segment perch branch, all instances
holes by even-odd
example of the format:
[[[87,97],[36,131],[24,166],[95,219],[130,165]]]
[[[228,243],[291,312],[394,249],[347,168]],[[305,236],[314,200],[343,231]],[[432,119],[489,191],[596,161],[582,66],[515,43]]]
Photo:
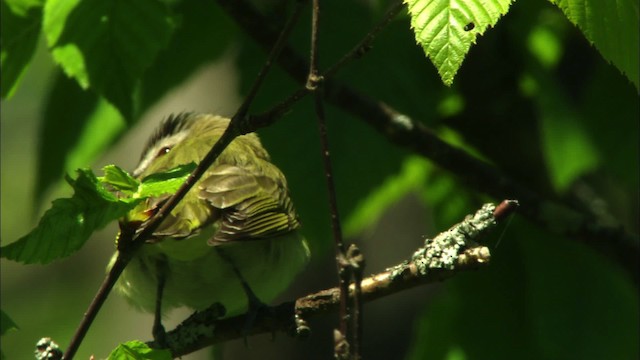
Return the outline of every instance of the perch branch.
[[[363,301],[367,302],[424,284],[432,283],[444,280],[461,271],[465,271],[487,265],[490,261],[490,252],[488,248],[477,244],[476,240],[516,210],[518,203],[512,200],[505,200],[500,205],[486,204],[473,215],[469,215],[461,222],[431,239],[426,239],[423,245],[407,260],[380,273],[364,278],[361,283],[361,294]],[[275,307],[272,315],[259,317],[255,319],[252,327],[247,334],[245,314],[216,321],[220,309],[216,306],[193,314],[175,329],[167,333],[167,341],[174,357],[180,357],[211,345],[246,336],[280,331],[303,336],[309,333],[303,320],[319,315],[337,311],[340,303],[340,289],[336,287],[320,291],[300,298],[295,301],[283,303]],[[349,294],[351,298],[357,288],[351,284]],[[159,347],[152,341],[147,343],[151,347]]]

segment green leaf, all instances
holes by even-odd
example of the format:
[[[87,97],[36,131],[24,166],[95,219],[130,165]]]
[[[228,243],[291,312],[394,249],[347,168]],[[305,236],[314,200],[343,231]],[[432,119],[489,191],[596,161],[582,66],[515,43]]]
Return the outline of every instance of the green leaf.
[[[640,89],[639,69],[640,65],[639,56],[640,51],[638,0],[611,0],[607,1],[597,0],[549,0],[560,8],[571,22],[578,26],[585,36],[600,52],[605,59],[613,63],[636,86],[636,90]]]
[[[450,86],[453,82],[454,77],[461,65],[472,44],[476,42],[477,36],[482,35],[490,26],[494,26],[500,17],[508,11],[512,0],[490,0],[484,1],[462,0],[406,0],[411,20],[411,26],[414,30],[416,41],[422,46],[425,53],[436,67],[444,84]]]
[[[157,196],[165,194],[173,194],[180,188],[190,174],[196,167],[196,163],[188,163],[190,164],[181,165],[165,172],[152,174],[144,178],[140,187],[135,196],[146,198],[146,197]]]
[[[133,98],[134,91],[143,73],[155,59],[159,51],[167,45],[172,34],[174,22],[165,3],[154,0],[142,0],[133,2],[122,0],[107,1],[95,0],[50,0],[45,5],[43,28],[54,59],[64,70],[66,74],[76,79],[82,88],[92,87],[118,108],[122,115],[129,120],[134,118],[135,112]]]
[[[2,310],[0,310],[0,336],[5,335],[8,331],[12,330],[16,330],[19,328],[18,327],[8,315]]]
[[[134,178],[127,172],[119,167],[115,165],[108,165],[103,167],[104,177],[100,177],[98,178],[100,182],[113,186],[116,190],[121,191],[127,193],[135,193],[138,189],[140,185],[140,182]]]
[[[65,173],[71,173],[76,169],[88,166],[124,131],[126,125],[124,120],[117,110],[104,99],[97,96],[94,92],[81,89],[76,82],[60,73],[58,73],[46,104],[42,126],[39,136],[38,160],[35,199],[38,203],[50,186],[58,182]]]
[[[48,263],[57,259],[69,256],[81,248],[95,230],[100,229],[112,221],[123,216],[138,203],[141,199],[119,199],[105,189],[92,172],[86,168],[77,171],[78,175],[77,179],[68,179],[69,184],[74,188],[74,195],[70,198],[58,199],[53,202],[52,206],[43,216],[34,230],[17,241],[2,247],[2,257],[28,264],[37,263]]]
[[[163,349],[162,350],[149,348],[146,344],[140,341],[130,341],[119,345],[109,356],[107,360],[169,360],[173,358],[169,350]]]
[[[25,4],[14,2],[8,2],[2,1],[1,6],[1,21],[0,42],[2,45],[0,52],[0,66],[2,74],[1,81],[1,95],[3,99],[7,99],[11,97],[17,88],[20,79],[24,73],[34,53],[37,42],[40,32],[42,13],[41,7],[37,3],[33,4]]]

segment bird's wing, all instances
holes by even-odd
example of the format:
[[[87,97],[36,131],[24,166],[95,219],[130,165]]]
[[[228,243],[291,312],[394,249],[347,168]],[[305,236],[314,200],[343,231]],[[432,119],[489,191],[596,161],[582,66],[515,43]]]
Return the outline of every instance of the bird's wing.
[[[285,184],[274,178],[260,174],[256,174],[244,168],[235,165],[221,164],[209,170],[207,178],[201,181],[199,197],[210,202],[212,206],[220,210],[220,225],[211,242],[214,245],[239,240],[249,240],[273,237],[284,234],[299,227],[299,223]],[[274,166],[269,164],[265,166]]]

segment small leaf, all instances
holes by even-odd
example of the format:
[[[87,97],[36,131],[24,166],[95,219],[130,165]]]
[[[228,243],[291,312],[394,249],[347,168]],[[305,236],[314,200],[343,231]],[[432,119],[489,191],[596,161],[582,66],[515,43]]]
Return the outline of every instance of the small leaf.
[[[14,329],[18,329],[18,327],[8,315],[2,310],[0,310],[0,335],[4,335],[9,331]]]
[[[1,257],[28,264],[37,263],[48,263],[54,260],[68,256],[79,250],[95,230],[102,228],[112,221],[123,216],[138,203],[141,199],[119,199],[105,189],[92,172],[87,169],[77,170],[78,174],[77,179],[68,179],[69,184],[74,188],[74,195],[70,198],[58,199],[53,202],[52,206],[43,216],[34,230],[17,241],[1,248],[2,252]]]
[[[454,77],[461,65],[472,44],[476,42],[477,36],[483,34],[490,26],[494,26],[502,15],[506,14],[512,0],[492,0],[482,1],[460,0],[406,0],[411,18],[411,26],[414,31],[417,43],[422,46],[425,53],[436,67],[445,85],[450,86],[453,82]]]
[[[107,165],[102,169],[106,176],[98,178],[100,182],[113,186],[116,190],[128,193],[133,193],[137,191],[140,185],[140,182],[134,178],[128,173],[124,170],[117,166],[113,165]]]
[[[131,120],[134,116],[134,104],[132,94],[144,72],[151,64],[160,50],[168,44],[174,27],[174,22],[164,2],[153,0],[141,0],[133,2],[122,0],[107,1],[95,0],[49,0],[45,6],[43,28],[54,59],[64,70],[67,75],[76,79],[83,89],[91,87],[115,105],[126,119]]]
[[[145,198],[153,196],[157,196],[165,194],[172,194],[176,192],[185,181],[192,171],[196,168],[196,164],[192,162],[188,164],[182,165],[162,173],[152,174],[144,178],[137,194],[137,196]]]
[[[146,344],[140,341],[130,341],[119,345],[109,356],[107,360],[169,360],[173,358],[169,350],[163,349],[162,350],[149,348]]]
[[[20,6],[4,1],[1,4],[1,21],[0,42],[2,45],[0,53],[1,73],[1,97],[6,100],[12,96],[34,53],[40,32],[42,16],[41,8],[35,4]]]
[[[603,57],[614,64],[636,87],[637,91],[640,87],[639,70],[640,64],[639,55],[640,44],[638,28],[639,24],[638,1],[630,0],[549,0],[560,8],[571,22],[578,26],[588,40],[599,50]]]

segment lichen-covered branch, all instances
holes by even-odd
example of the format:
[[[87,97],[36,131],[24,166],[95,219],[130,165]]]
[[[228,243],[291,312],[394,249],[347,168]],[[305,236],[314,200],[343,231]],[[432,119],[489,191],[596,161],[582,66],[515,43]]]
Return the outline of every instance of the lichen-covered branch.
[[[464,220],[433,238],[426,239],[421,247],[407,260],[380,273],[364,278],[361,283],[361,295],[364,303],[423,284],[438,282],[461,272],[490,264],[490,252],[488,248],[476,243],[476,239],[486,233],[500,221],[514,212],[518,205],[516,201],[506,200],[499,205],[486,204],[474,214],[467,216]],[[274,307],[271,314],[260,314],[255,320],[251,329],[247,332],[245,315],[218,320],[221,314],[219,306],[195,313],[173,330],[167,333],[167,342],[173,355],[178,357],[211,345],[256,334],[281,331],[300,336],[308,336],[309,330],[305,320],[311,317],[337,311],[340,301],[340,291],[337,287],[320,291]],[[350,297],[354,293],[353,284],[350,288]],[[150,347],[158,347],[154,342],[149,342]]]

